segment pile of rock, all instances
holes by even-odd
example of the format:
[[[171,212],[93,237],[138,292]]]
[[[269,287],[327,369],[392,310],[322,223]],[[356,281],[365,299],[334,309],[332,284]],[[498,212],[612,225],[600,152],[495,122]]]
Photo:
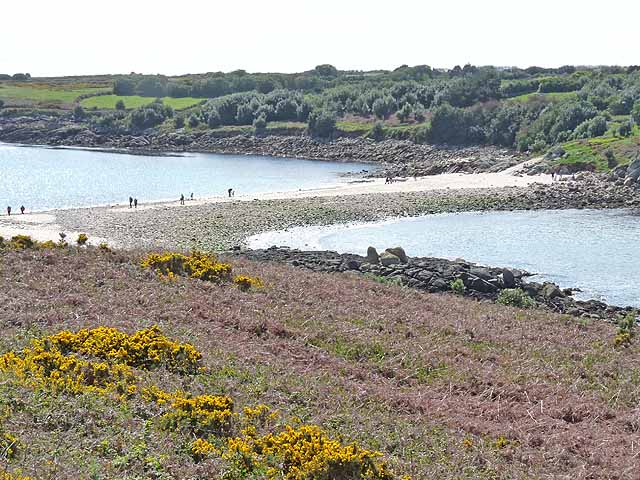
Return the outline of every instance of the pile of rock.
[[[432,293],[452,291],[454,282],[460,280],[464,286],[464,290],[457,289],[457,292],[480,300],[495,301],[502,290],[518,288],[531,297],[537,304],[558,312],[595,318],[615,318],[633,310],[608,305],[594,300],[584,302],[572,298],[573,289],[561,289],[556,284],[548,282],[542,283],[525,281],[531,274],[517,269],[499,268],[482,266],[459,259],[453,261],[444,259],[408,257],[401,247],[388,248],[380,254],[373,246],[368,248],[366,257],[352,254],[341,254],[330,251],[301,251],[284,247],[273,247],[261,250],[247,250],[234,252],[253,260],[279,262],[320,272],[350,272],[367,275],[378,279]]]

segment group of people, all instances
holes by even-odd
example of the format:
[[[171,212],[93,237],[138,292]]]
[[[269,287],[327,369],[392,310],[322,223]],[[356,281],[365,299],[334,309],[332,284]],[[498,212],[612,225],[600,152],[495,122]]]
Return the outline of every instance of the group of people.
[[[388,175],[385,179],[385,184],[390,184],[394,182],[394,178],[389,176]]]
[[[129,208],[133,208],[137,209],[138,203],[138,199],[130,196],[129,199]]]
[[[12,207],[11,206],[7,206],[7,215],[10,216],[12,211]],[[20,208],[21,215],[25,213],[25,208],[23,204]]]
[[[181,205],[185,205],[185,198],[184,194],[181,194],[180,199],[180,203]],[[190,193],[190,200],[193,200],[194,198],[194,192]]]

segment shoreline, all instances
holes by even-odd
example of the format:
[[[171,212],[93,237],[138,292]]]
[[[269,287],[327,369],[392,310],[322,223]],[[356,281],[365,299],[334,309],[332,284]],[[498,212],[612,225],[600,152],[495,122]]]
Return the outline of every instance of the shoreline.
[[[239,195],[232,198],[217,196],[188,200],[184,206],[177,200],[143,203],[133,210],[126,203],[107,206],[58,209],[0,217],[0,235],[7,237],[18,231],[42,239],[45,233],[57,241],[59,231],[82,232],[112,244],[134,248],[142,246],[155,247],[201,248],[215,250],[226,250],[244,243],[247,237],[260,233],[299,226],[322,225],[377,221],[397,217],[468,211],[592,208],[640,208],[640,195],[634,190],[616,186],[593,175],[581,176],[578,181],[551,182],[550,176],[517,176],[502,172],[478,174],[443,174],[387,184],[381,179],[370,179],[306,190]]]
[[[239,251],[246,245],[249,237],[272,231],[312,226],[329,226],[386,221],[398,218],[447,213],[523,210],[640,208],[640,195],[632,189],[620,188],[593,175],[580,176],[577,181],[551,182],[550,176],[516,176],[505,172],[493,174],[446,174],[386,184],[382,179],[372,179],[307,190],[227,197],[212,197],[188,201],[183,205],[177,200],[139,205],[138,209],[130,209],[126,203],[115,206],[64,209],[0,217],[0,235],[7,238],[18,234],[29,235],[38,241],[59,240],[59,232],[65,232],[70,243],[81,233],[89,234],[89,243],[95,245],[104,242],[113,247],[125,249],[194,249],[220,251]],[[600,315],[605,307],[597,306]]]

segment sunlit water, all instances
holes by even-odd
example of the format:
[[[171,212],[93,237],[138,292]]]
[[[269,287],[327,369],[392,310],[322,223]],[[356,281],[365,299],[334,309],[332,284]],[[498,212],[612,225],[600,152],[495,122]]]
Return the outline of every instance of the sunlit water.
[[[16,211],[21,204],[31,211],[58,208],[90,206],[127,202],[130,195],[144,202],[179,198],[181,193],[188,197],[192,191],[196,198],[225,195],[228,188],[233,188],[238,195],[289,191],[322,187],[347,181],[341,174],[373,169],[371,165],[359,163],[343,163],[242,155],[186,154],[182,156],[146,156],[79,150],[26,147],[0,144],[0,205],[3,211],[10,204]]]
[[[546,279],[557,283],[562,287],[579,287],[583,291],[576,296],[583,299],[593,298],[617,305],[640,306],[640,213],[627,210],[564,210],[560,211],[526,211],[447,214],[398,219],[377,223],[332,227],[297,228],[284,232],[272,232],[252,237],[249,243],[253,248],[281,245],[310,250],[332,250],[364,255],[369,244],[379,249],[400,245],[412,256],[427,256],[449,258],[457,258],[492,266],[509,266],[540,274],[537,280]]]

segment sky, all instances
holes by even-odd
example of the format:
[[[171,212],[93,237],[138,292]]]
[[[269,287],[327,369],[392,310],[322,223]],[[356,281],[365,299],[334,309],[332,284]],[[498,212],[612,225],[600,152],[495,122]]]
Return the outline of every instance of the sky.
[[[51,76],[118,73],[161,73],[171,75],[242,69],[252,72],[298,72],[308,70],[319,64],[330,63],[342,70],[392,69],[404,64],[447,68],[464,64],[505,66],[620,65],[640,64],[640,33],[637,22],[640,17],[640,0],[431,0],[225,0],[171,0],[112,0],[105,2],[70,0],[4,1],[0,21],[0,73],[28,72],[35,76]]]

